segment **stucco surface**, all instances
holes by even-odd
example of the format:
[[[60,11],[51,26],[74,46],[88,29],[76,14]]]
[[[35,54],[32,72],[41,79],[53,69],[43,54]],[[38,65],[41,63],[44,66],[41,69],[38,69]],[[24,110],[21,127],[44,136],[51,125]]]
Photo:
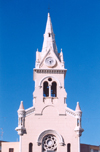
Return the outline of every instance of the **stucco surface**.
[[[19,152],[19,142],[2,142],[2,152],[9,152],[9,148],[14,148],[14,152]]]

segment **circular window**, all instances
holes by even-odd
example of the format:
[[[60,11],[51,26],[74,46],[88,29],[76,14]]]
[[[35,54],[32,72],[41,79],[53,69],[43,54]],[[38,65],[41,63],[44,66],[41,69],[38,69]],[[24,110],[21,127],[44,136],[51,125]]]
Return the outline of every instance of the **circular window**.
[[[56,152],[57,150],[57,141],[55,136],[53,135],[48,135],[44,137],[42,147],[43,145],[43,152],[47,152],[48,150],[55,151]]]

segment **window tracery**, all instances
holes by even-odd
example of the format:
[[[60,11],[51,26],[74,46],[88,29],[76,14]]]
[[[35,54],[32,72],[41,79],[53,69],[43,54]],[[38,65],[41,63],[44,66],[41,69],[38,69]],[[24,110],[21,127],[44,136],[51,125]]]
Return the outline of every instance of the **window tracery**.
[[[42,146],[42,150],[43,152],[52,151],[56,152],[57,150],[57,140],[55,136],[53,135],[46,135],[43,139]]]

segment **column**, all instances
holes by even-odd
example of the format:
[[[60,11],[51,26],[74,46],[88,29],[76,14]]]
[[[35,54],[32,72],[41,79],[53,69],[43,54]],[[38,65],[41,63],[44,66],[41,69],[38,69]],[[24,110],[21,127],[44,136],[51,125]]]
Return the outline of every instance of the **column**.
[[[51,97],[51,84],[49,84],[49,97]]]
[[[80,136],[78,134],[78,152],[80,152]]]

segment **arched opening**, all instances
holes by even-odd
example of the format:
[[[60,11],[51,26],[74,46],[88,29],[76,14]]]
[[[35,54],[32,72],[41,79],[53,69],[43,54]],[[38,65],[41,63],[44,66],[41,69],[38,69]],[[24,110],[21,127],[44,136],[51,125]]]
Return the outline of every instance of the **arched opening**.
[[[42,152],[57,152],[57,141],[56,136],[52,135],[53,134],[49,134],[47,135],[43,138],[42,145]]]
[[[48,97],[49,95],[49,89],[48,82],[46,80],[43,84],[43,95],[44,97]]]
[[[48,135],[52,135],[56,137],[58,139],[57,142],[58,143],[61,145],[64,145],[64,142],[62,137],[59,133],[54,130],[46,130],[42,132],[39,136],[37,141],[38,145],[41,145],[43,142],[44,137]]]
[[[53,82],[51,88],[51,97],[57,97],[57,83],[55,82]]]
[[[31,143],[29,143],[29,152],[33,152],[32,148],[33,150],[33,144]]]
[[[71,152],[71,144],[69,142],[67,145],[67,152]]]

